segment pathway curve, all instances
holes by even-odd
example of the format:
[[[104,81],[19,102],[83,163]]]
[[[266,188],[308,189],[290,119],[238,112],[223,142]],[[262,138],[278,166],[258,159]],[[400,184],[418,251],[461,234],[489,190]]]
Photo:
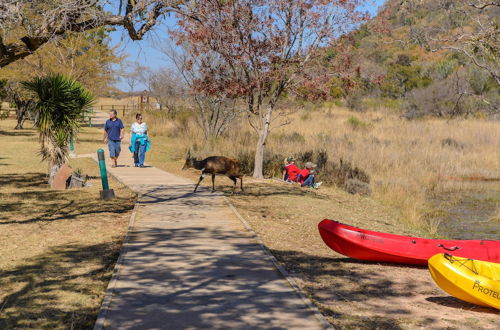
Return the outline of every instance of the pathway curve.
[[[205,188],[193,195],[194,182],[152,167],[140,168],[129,167],[133,162],[128,150],[123,150],[118,162],[123,166],[108,169],[113,176],[140,194],[136,207],[134,220],[106,295],[95,329],[197,329],[201,328],[220,329],[322,329],[320,322],[282,275],[276,269],[264,251],[227,205],[219,193],[212,194]],[[97,114],[95,124],[101,124],[106,118],[105,114]]]

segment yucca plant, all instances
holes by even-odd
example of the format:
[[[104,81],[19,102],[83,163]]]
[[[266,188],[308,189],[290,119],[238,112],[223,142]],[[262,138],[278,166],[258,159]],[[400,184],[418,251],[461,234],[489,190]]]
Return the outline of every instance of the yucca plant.
[[[84,112],[89,110],[93,103],[94,99],[91,93],[87,90],[75,80],[59,74],[42,77],[37,77],[31,80],[22,83],[26,89],[33,92],[37,97],[35,108],[35,126],[39,132],[39,138],[41,145],[40,153],[43,160],[49,162],[49,173],[54,166],[59,166],[67,162],[69,153],[69,147],[70,139],[78,134],[80,127],[80,120]]]

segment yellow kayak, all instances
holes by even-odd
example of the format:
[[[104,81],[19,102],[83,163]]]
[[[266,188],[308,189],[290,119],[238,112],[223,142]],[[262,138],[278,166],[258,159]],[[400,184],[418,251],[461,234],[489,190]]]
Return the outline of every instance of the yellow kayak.
[[[494,263],[453,256],[448,254],[436,254],[428,260],[428,266],[431,274],[434,280],[439,287],[451,295],[457,298],[477,305],[488,306],[500,309],[500,263]]]

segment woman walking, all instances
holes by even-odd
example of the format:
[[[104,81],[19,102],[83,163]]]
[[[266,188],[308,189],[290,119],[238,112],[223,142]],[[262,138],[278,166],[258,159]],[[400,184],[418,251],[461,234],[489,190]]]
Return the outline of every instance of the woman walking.
[[[142,121],[142,115],[138,113],[136,116],[136,121],[131,126],[131,130],[132,134],[131,138],[130,151],[134,153],[134,163],[135,167],[144,167],[145,153],[150,149],[150,143],[148,129],[146,123]]]

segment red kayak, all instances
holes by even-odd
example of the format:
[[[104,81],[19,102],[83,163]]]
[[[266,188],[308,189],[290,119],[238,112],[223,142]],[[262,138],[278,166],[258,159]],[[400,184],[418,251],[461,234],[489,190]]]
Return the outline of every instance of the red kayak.
[[[329,219],[325,219],[318,224],[321,237],[328,246],[337,252],[352,258],[371,261],[408,264],[427,265],[427,260],[434,255],[440,253],[451,253],[455,256],[500,263],[500,241],[496,240],[448,240],[428,239],[396,235],[366,230],[344,224]]]

